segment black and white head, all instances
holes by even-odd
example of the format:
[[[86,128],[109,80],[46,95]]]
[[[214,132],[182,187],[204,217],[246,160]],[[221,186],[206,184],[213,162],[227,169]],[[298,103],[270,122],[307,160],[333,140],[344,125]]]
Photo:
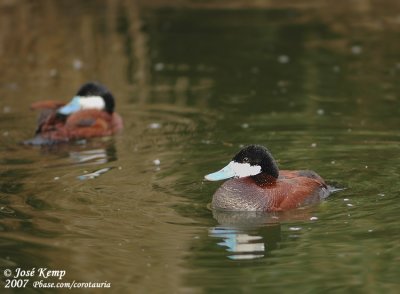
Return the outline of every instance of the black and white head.
[[[206,175],[204,179],[211,181],[216,181],[231,178],[255,177],[261,175],[272,177],[273,179],[277,179],[279,175],[279,170],[277,165],[274,159],[268,149],[262,146],[258,145],[251,145],[244,148],[238,153],[233,157],[232,161],[228,162],[230,163],[222,169],[216,172]]]
[[[57,113],[64,115],[69,115],[76,112],[81,110],[92,109],[102,110],[112,114],[114,110],[115,104],[114,98],[110,91],[104,86],[98,83],[94,82],[90,82],[85,84],[81,87],[73,98],[69,103],[62,107],[58,109]]]

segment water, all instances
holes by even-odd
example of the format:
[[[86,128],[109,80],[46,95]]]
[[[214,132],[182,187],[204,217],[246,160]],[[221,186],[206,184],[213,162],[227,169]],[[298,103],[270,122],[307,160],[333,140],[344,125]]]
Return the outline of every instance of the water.
[[[399,152],[399,18],[397,1],[385,1],[384,5],[367,1],[348,4],[317,4],[312,1],[290,4],[247,2],[215,2],[179,4],[159,2],[147,3],[123,1],[33,2],[4,1],[0,5],[0,61],[2,68],[0,79],[0,230],[1,270],[43,268],[66,270],[62,282],[109,282],[114,293],[305,293],[397,293],[399,288],[398,198]],[[281,214],[243,213],[218,213],[209,209],[212,195],[220,183],[203,182],[204,175],[223,167],[242,146],[251,143],[267,145],[283,169],[314,169],[334,187],[343,188],[320,204]],[[46,148],[25,147],[17,144],[33,135],[35,114],[28,109],[28,104],[41,99],[58,99],[68,101],[83,82],[97,79],[108,86],[117,98],[117,110],[125,120],[125,130],[115,137]],[[29,280],[31,293],[58,292],[32,287],[32,282],[41,279],[37,276]]]

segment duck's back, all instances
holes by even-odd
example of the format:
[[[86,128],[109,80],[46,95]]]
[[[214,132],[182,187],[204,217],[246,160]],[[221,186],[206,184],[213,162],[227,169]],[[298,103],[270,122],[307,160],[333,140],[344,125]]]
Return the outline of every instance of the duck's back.
[[[329,191],[324,181],[319,175],[312,171],[286,171],[282,170],[279,177],[275,182],[270,184],[259,185],[251,177],[227,180],[214,194],[212,204],[213,208],[238,211],[277,211],[290,209],[298,207],[302,205],[313,203],[327,196]]]

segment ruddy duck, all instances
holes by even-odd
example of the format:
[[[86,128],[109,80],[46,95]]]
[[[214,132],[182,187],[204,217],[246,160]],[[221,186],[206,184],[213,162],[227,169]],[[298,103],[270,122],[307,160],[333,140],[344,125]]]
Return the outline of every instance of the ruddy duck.
[[[239,153],[235,155],[230,163],[225,167],[219,171],[206,175],[205,179],[211,181],[215,181],[233,178],[223,183],[213,196],[212,205],[213,209],[219,209],[235,211],[281,211],[295,208],[306,204],[313,203],[327,197],[330,193],[328,187],[323,179],[313,171],[307,170],[291,171],[285,170],[279,171],[278,167],[272,155],[265,147],[257,145],[251,145],[242,149]]]
[[[95,137],[110,136],[123,128],[122,118],[118,114],[114,112],[115,103],[114,98],[110,91],[104,86],[98,83],[90,82],[83,85],[68,104],[56,101],[40,101],[32,104],[31,108],[37,110],[41,110],[37,127],[34,138],[23,142],[24,144],[41,145],[61,143],[79,139],[85,139]]]

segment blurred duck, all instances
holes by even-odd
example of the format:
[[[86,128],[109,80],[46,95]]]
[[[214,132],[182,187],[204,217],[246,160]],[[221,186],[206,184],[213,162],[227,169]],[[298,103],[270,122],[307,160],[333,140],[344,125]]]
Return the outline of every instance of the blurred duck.
[[[295,171],[283,170],[279,171],[277,164],[269,151],[265,147],[257,145],[251,145],[242,149],[239,153],[235,155],[230,163],[225,167],[219,171],[206,175],[205,179],[211,181],[230,179],[222,184],[213,196],[212,205],[213,209],[219,209],[233,211],[264,211],[271,212],[288,210],[304,205],[314,203],[328,196],[330,192],[324,180],[317,174],[313,171],[307,170],[301,170]]]
[[[41,110],[34,139],[24,141],[24,144],[39,145],[46,145],[72,141],[72,140],[85,139],[95,137],[109,136],[114,134],[123,128],[122,118],[118,114],[114,112],[115,103],[114,98],[110,91],[104,86],[98,83],[90,82],[83,85],[69,103],[65,103],[56,101],[40,101],[32,104],[31,108],[35,110]]]

